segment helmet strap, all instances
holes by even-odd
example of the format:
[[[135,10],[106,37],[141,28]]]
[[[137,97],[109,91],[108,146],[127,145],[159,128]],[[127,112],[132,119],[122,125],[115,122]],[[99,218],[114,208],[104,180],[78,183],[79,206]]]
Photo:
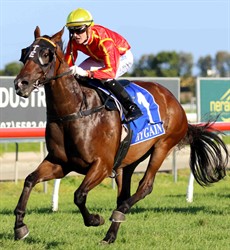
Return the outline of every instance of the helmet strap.
[[[70,32],[69,31],[69,35],[70,47],[70,53],[73,66],[75,64],[73,54],[73,43],[72,45],[73,34],[72,36]]]
[[[89,32],[90,27],[88,25],[87,31],[86,29],[87,38],[83,44],[86,45],[87,45],[88,42],[90,37]]]

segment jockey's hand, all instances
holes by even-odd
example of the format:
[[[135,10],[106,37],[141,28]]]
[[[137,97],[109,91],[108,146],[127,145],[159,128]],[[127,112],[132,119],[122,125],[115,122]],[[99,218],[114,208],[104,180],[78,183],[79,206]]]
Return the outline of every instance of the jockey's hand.
[[[87,71],[82,69],[82,68],[79,67],[74,65],[75,66],[71,66],[70,68],[71,72],[73,75],[77,75],[85,77],[88,77],[88,72]]]

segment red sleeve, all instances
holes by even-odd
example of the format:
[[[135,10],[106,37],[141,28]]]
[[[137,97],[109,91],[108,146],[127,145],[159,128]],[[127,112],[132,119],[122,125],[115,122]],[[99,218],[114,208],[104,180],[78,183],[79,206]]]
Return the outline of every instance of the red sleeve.
[[[69,66],[73,66],[75,61],[76,61],[78,54],[77,49],[74,48],[74,44],[72,44],[73,48],[72,50],[73,54],[73,61],[72,58],[71,51],[71,47],[70,45],[71,43],[70,40],[67,46],[67,49],[65,55],[65,60],[68,64]]]
[[[115,78],[117,70],[118,70],[120,54],[117,48],[114,44],[114,42],[110,39],[105,39],[100,45],[100,49],[104,56],[104,62],[105,66],[95,71],[94,72],[94,78],[101,79],[111,79]]]

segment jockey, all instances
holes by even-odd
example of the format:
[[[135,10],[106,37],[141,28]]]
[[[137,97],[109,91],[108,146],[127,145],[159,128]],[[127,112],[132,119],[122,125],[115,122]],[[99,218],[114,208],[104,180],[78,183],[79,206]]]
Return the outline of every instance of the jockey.
[[[66,25],[69,31],[69,40],[65,56],[65,59],[69,65],[73,74],[101,80],[106,88],[112,92],[120,102],[123,107],[126,122],[129,122],[138,118],[143,114],[137,105],[133,101],[121,84],[118,81],[114,80],[127,72],[131,67],[133,63],[133,56],[130,50],[130,46],[126,40],[121,35],[102,26],[94,24],[92,16],[86,9],[78,8],[70,13],[67,18]],[[89,56],[89,57],[78,66],[74,65],[78,55],[78,51],[80,51]]]

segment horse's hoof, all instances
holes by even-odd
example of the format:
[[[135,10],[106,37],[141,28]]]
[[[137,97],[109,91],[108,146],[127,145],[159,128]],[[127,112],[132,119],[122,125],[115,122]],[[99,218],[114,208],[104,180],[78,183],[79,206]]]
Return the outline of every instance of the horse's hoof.
[[[90,215],[89,220],[85,220],[84,222],[85,226],[89,227],[92,226],[96,227],[99,226],[103,225],[105,222],[104,218],[101,216],[97,214],[98,215]]]
[[[117,210],[114,210],[112,216],[110,217],[110,221],[115,222],[125,222],[125,214]]]
[[[103,240],[99,242],[101,243],[99,244],[104,245],[108,245],[110,243],[104,240]]]
[[[110,237],[106,236],[101,242],[100,240],[100,244],[107,245],[115,242],[116,238],[116,237],[111,235]]]
[[[26,225],[23,226],[19,228],[15,229],[14,230],[14,237],[15,235],[14,239],[17,240],[21,240],[25,238],[29,235],[29,231]]]
[[[103,225],[105,222],[104,218],[101,216],[100,217],[99,225]]]

